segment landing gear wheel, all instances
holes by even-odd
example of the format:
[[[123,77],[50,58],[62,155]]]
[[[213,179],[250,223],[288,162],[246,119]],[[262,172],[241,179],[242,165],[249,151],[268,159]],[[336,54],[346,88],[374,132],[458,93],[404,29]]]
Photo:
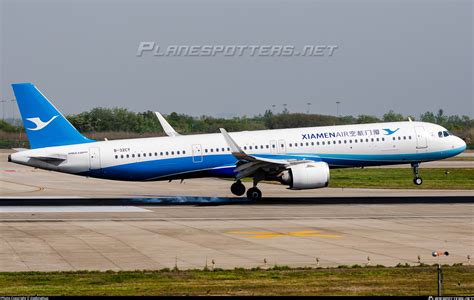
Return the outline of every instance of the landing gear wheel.
[[[241,182],[242,181],[237,181],[231,185],[231,191],[234,195],[238,196],[242,196],[245,192],[246,188],[245,187]]]
[[[258,188],[254,187],[251,187],[247,192],[247,198],[254,200],[258,200],[262,198],[262,193]]]
[[[413,171],[414,176],[413,183],[416,185],[420,185],[424,182],[423,181],[419,175],[419,163],[413,163],[411,164]]]

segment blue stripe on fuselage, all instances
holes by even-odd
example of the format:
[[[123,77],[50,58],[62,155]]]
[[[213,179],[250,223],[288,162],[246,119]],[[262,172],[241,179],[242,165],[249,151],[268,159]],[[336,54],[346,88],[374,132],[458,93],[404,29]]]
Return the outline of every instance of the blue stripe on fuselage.
[[[203,156],[202,162],[193,163],[193,157],[181,157],[129,163],[81,173],[79,175],[108,179],[138,181],[147,180],[159,180],[160,178],[173,177],[179,178],[180,174],[185,174],[200,173],[204,176],[215,177],[233,177],[236,160],[231,154],[222,154],[220,155],[209,155]],[[414,162],[419,162],[442,159],[456,155],[462,152],[465,148],[461,148],[435,152],[411,154],[383,154],[379,155],[355,154],[289,154],[282,155],[274,154],[251,154],[257,157],[277,159],[294,159],[319,161],[323,161],[327,163],[332,167],[353,167],[398,164]]]

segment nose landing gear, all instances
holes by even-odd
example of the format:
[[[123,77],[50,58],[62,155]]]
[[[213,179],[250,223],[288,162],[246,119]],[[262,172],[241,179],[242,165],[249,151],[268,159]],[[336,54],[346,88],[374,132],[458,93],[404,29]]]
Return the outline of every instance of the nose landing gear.
[[[412,163],[411,165],[413,170],[414,176],[413,183],[416,185],[421,185],[423,182],[422,178],[419,175],[419,163]]]

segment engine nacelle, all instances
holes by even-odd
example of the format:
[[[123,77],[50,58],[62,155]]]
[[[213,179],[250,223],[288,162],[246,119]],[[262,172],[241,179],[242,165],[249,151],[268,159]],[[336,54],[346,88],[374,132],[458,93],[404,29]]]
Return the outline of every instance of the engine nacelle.
[[[303,189],[310,189],[326,187],[328,186],[330,177],[330,173],[328,164],[324,162],[313,162],[309,163],[305,163],[297,164],[291,167],[284,171],[280,179],[283,184],[289,185],[289,188],[294,190]]]

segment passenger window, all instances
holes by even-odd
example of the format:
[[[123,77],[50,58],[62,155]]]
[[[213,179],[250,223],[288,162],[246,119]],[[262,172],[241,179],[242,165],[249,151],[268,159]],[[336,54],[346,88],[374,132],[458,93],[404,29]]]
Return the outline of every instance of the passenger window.
[[[272,145],[272,148],[276,148],[276,146],[274,145]]]
[[[398,140],[401,140],[401,137],[399,135]]]
[[[363,139],[360,139],[361,144],[363,141]]]
[[[146,157],[146,153],[145,154],[144,152],[143,157]]]
[[[249,149],[252,150],[252,146],[249,146]]]
[[[352,143],[352,140],[350,138],[349,143]]]
[[[410,141],[412,138],[410,135],[409,137]]]
[[[160,156],[163,156],[163,152],[160,152]]]
[[[320,144],[319,140],[317,143],[318,147]]]
[[[403,139],[406,140],[406,136],[403,136]]]
[[[244,150],[247,150],[247,148],[248,147],[244,146]]]
[[[385,141],[384,137],[383,139],[382,137],[382,141]]]
[[[300,146],[303,146],[303,143],[300,143]]]
[[[379,138],[376,138],[376,141],[379,142]]]
[[[212,149],[211,147],[210,152],[213,152],[213,148]]]
[[[371,138],[371,142],[374,142],[374,138]]]
[[[370,139],[366,138],[366,142],[369,142],[369,140]]]
[[[339,140],[338,143],[341,144],[342,142],[343,141]]]
[[[325,145],[325,142],[323,140],[322,145]]]
[[[225,148],[221,148],[222,152],[225,152]]]
[[[314,142],[311,142],[311,145],[314,146]]]
[[[310,143],[306,142],[306,146],[309,146],[309,144]]]
[[[184,154],[186,154],[186,151],[184,150],[181,152]]]
[[[336,144],[336,141],[333,141],[333,144]]]
[[[165,152],[165,153],[168,157],[169,153],[169,152]]]
[[[269,147],[269,145],[266,145],[267,150]]]
[[[118,155],[115,155],[115,159],[118,159]]]
[[[205,153],[209,152],[208,151],[207,147],[205,150]]]
[[[122,160],[124,157],[122,154],[121,156]]]
[[[355,138],[354,143],[357,143],[357,139],[356,140]]]
[[[347,140],[344,140],[344,144],[348,143],[347,142]]]
[[[127,154],[126,157],[129,158],[129,154]]]
[[[177,151],[177,155],[181,154],[180,153],[180,151]]]
[[[219,152],[219,148],[216,148],[216,152]]]
[[[289,143],[289,147],[292,147],[292,143]]]
[[[135,154],[132,154],[132,158],[135,158]]]

